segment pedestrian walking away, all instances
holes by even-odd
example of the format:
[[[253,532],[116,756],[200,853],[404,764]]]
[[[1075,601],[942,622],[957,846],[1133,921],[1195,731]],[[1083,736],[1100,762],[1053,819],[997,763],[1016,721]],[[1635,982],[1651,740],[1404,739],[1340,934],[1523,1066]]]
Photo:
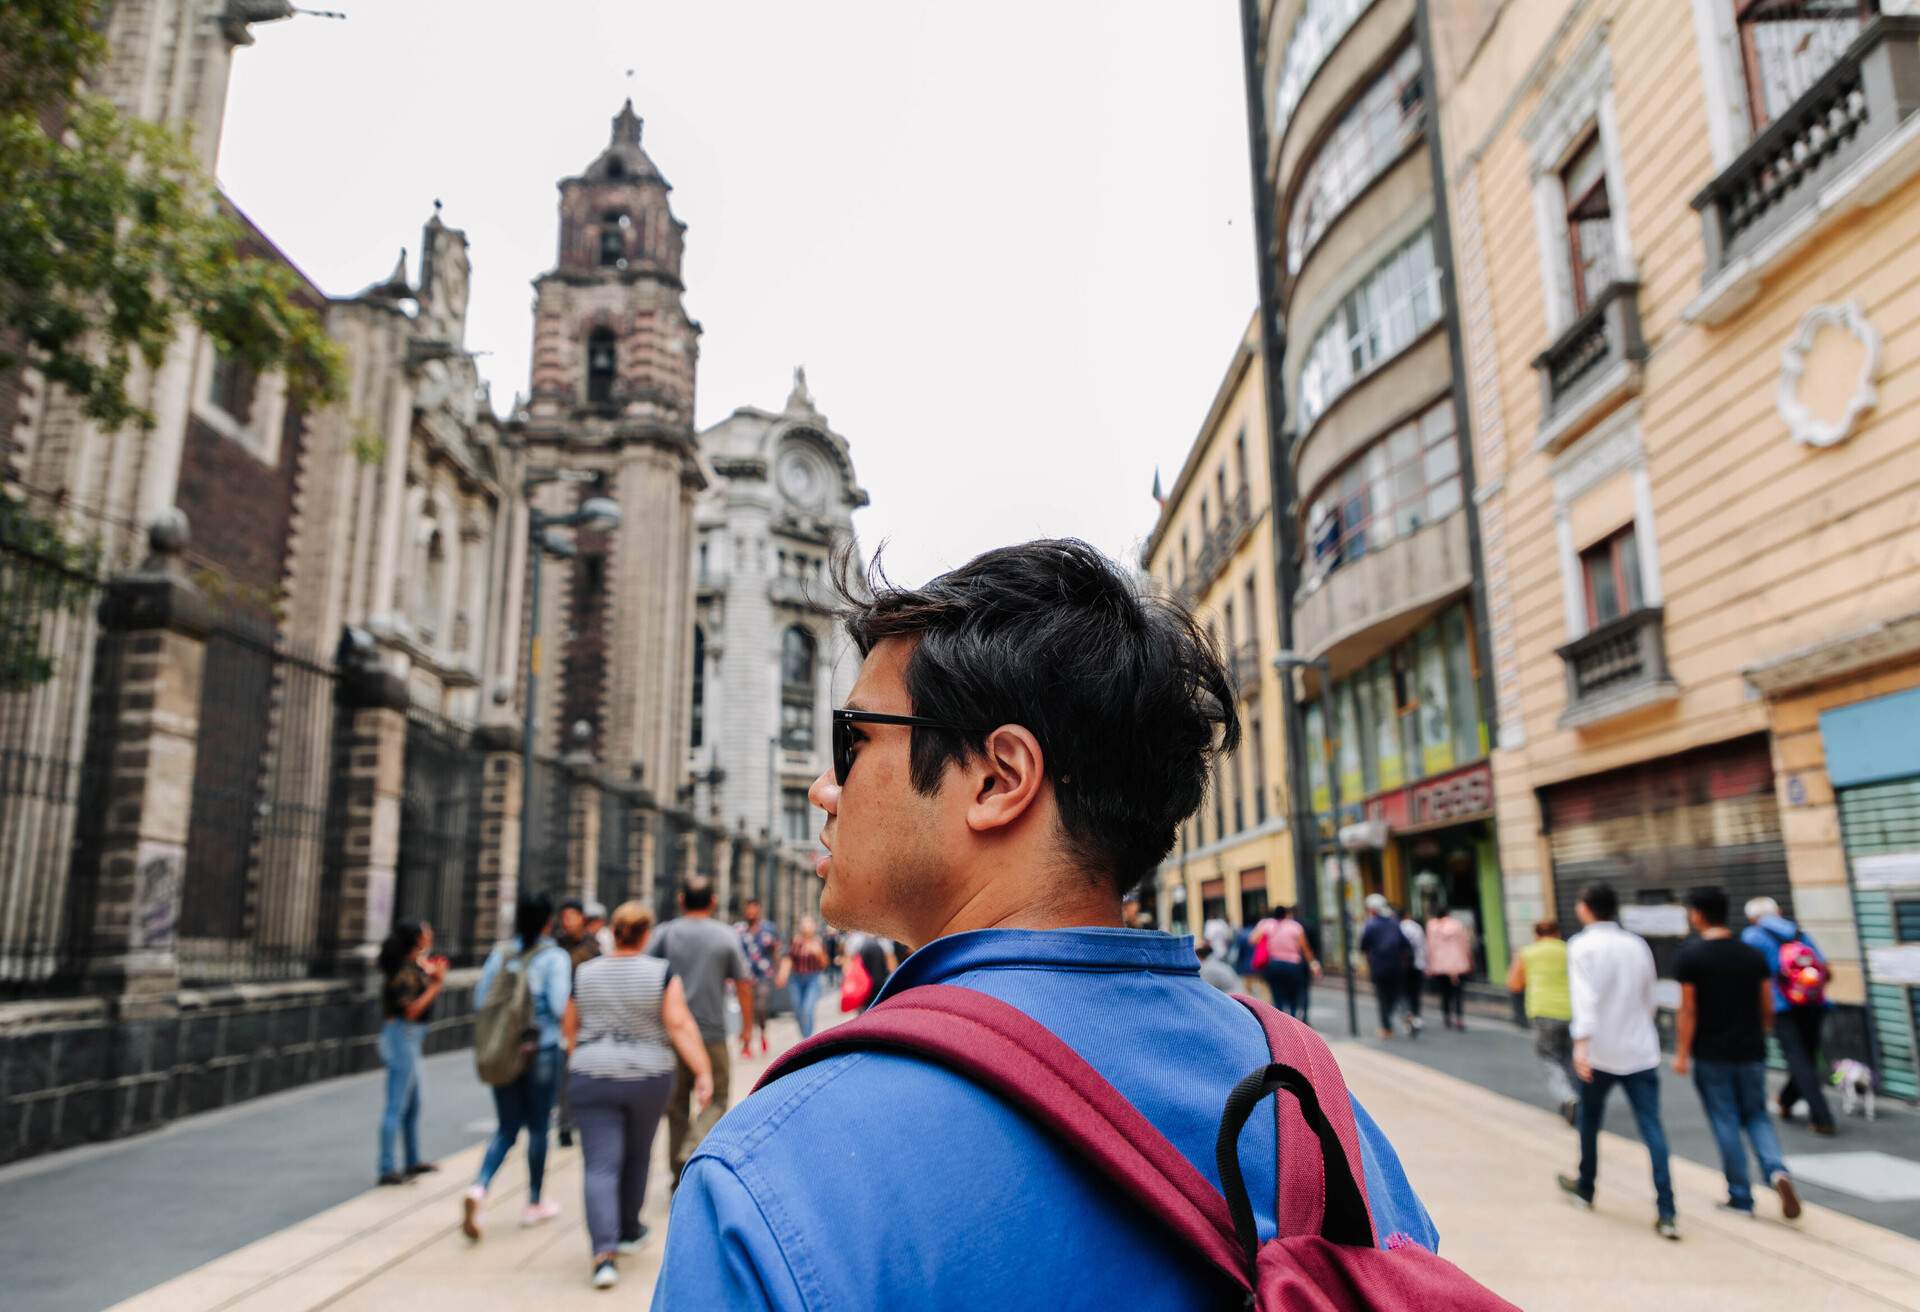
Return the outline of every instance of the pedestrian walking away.
[[[1580,1160],[1577,1176],[1558,1176],[1559,1187],[1591,1209],[1597,1181],[1598,1140],[1608,1095],[1616,1085],[1624,1089],[1649,1156],[1656,1197],[1656,1232],[1665,1239],[1679,1239],[1666,1138],[1659,1108],[1660,1045],[1654,1018],[1656,969],[1646,941],[1617,924],[1618,896],[1608,884],[1592,884],[1580,892],[1575,908],[1584,927],[1567,945],[1575,1071],[1582,1083],[1579,1113]]]
[[[1823,1026],[1831,1004],[1824,993],[1828,970],[1824,953],[1792,920],[1782,915],[1778,903],[1768,896],[1748,901],[1743,909],[1749,922],[1740,939],[1761,952],[1768,966],[1774,1019],[1772,1030],[1790,1073],[1777,1098],[1780,1117],[1791,1122],[1797,1104],[1806,1101],[1810,1128],[1818,1135],[1833,1136],[1837,1126],[1824,1092],[1826,1082],[1820,1057]]]
[[[1409,910],[1400,914],[1400,928],[1409,945],[1411,957],[1407,975],[1406,998],[1406,1022],[1409,1035],[1417,1037],[1424,1027],[1422,1008],[1428,969],[1427,944],[1425,929]]]
[[[694,1071],[693,1101],[702,1109],[713,1100],[712,1071],[701,1037],[686,1001],[683,983],[666,960],[641,955],[654,922],[652,912],[638,901],[616,907],[612,920],[613,951],[586,962],[578,970],[562,1024],[570,1057],[569,1083],[582,1141],[584,1200],[591,1255],[591,1284],[604,1290],[618,1282],[618,1256],[637,1250],[649,1231],[639,1218],[646,1194],[654,1137],[674,1084],[677,1061]]]
[[[554,942],[568,955],[572,972],[577,972],[579,966],[601,954],[602,946],[595,930],[595,917],[589,914],[588,904],[580,898],[568,898],[559,904],[554,932]],[[570,1147],[573,1143],[575,1123],[571,1108],[569,1082],[563,1069],[557,1085],[557,1128],[561,1147]],[[604,907],[597,903],[591,904],[600,921],[604,921]]]
[[[438,1168],[420,1158],[418,1128],[422,1093],[421,1078],[424,1039],[432,1006],[443,988],[448,965],[446,957],[432,954],[433,930],[426,922],[401,922],[394,927],[380,949],[377,961],[383,980],[382,999],[384,1020],[377,1047],[387,1072],[384,1109],[379,1130],[377,1179],[381,1186],[397,1185]]]
[[[1279,906],[1271,917],[1261,920],[1251,933],[1253,969],[1265,980],[1275,1007],[1290,1015],[1301,1017],[1312,980],[1319,977],[1321,968],[1310,947],[1303,927],[1286,906]]]
[[[1212,1189],[1222,1106],[1241,1078],[1274,1062],[1266,1025],[1286,1044],[1321,1041],[1262,1002],[1255,1011],[1204,982],[1189,938],[1122,927],[1122,894],[1159,865],[1204,795],[1214,758],[1239,744],[1232,678],[1184,608],[1143,597],[1126,574],[1087,545],[1059,540],[993,551],[917,590],[896,590],[875,570],[840,579],[848,630],[863,660],[844,708],[834,711],[831,762],[809,791],[827,818],[817,865],[822,913],[834,923],[911,945],[868,1012],[792,1050],[808,1063],[749,1095],[692,1156],[675,1196],[655,1308],[921,1306],[934,1290],[940,1307],[1126,1307],[1138,1312],[1248,1302],[1239,1247],[1213,1229],[1219,1263],[1196,1253],[1044,1124],[968,1075],[908,1050],[834,1049],[837,1036],[875,1034],[918,1005],[986,1009],[1103,1089],[1098,1106],[1127,1106],[1197,1189]],[[1322,1093],[1354,1168],[1328,1212],[1371,1217],[1326,1249],[1345,1259],[1440,1264],[1434,1229],[1384,1135],[1343,1087],[1338,1105]],[[1317,1143],[1293,1100],[1240,1131],[1249,1229],[1275,1236],[1279,1130]],[[921,1009],[916,1033],[966,1059],[1003,1031]],[[910,1168],[912,1188],[875,1188],[877,1170],[893,1178]],[[1315,1064],[1324,1081],[1338,1072],[1329,1054]],[[1317,1169],[1309,1147],[1289,1168]]]
[[[518,1073],[492,1088],[498,1125],[485,1151],[476,1180],[463,1197],[462,1231],[471,1241],[481,1238],[481,1210],[490,1183],[523,1129],[527,1134],[528,1202],[520,1217],[522,1226],[541,1224],[559,1214],[560,1206],[542,1198],[552,1112],[564,1061],[562,1018],[571,992],[571,962],[551,937],[554,907],[545,893],[523,895],[515,908],[515,937],[495,946],[486,961],[475,990],[477,1060],[494,1058],[498,1044],[489,1041],[489,1020],[524,997],[527,1025],[517,1029]],[[487,1004],[496,989],[502,991],[490,1014]]]
[[[743,921],[734,927],[752,976],[754,1006],[751,1013],[743,1016],[740,1056],[749,1056],[756,1026],[759,1033],[760,1053],[768,1052],[767,1022],[771,1014],[776,978],[784,972],[785,955],[784,944],[778,929],[763,918],[761,901],[750,897],[743,907]]]
[[[827,946],[819,934],[816,920],[808,915],[800,920],[797,932],[787,947],[775,986],[787,988],[801,1038],[810,1038],[814,1030],[816,1011],[829,958]]]
[[[1240,978],[1230,966],[1216,956],[1210,944],[1203,939],[1195,945],[1195,954],[1200,964],[1199,973],[1202,980],[1224,993],[1233,994],[1240,992]]]
[[[1802,1210],[1767,1109],[1765,1086],[1766,1033],[1773,1021],[1771,972],[1761,950],[1734,938],[1728,926],[1729,901],[1723,889],[1695,889],[1688,898],[1690,925],[1698,936],[1683,946],[1675,961],[1674,976],[1682,986],[1682,1002],[1676,1024],[1674,1073],[1685,1076],[1690,1070],[1722,1159],[1730,1196],[1722,1208],[1752,1216],[1755,1207],[1747,1160],[1747,1142],[1760,1164],[1761,1178],[1777,1192],[1785,1219],[1796,1219]]]
[[[1379,1034],[1382,1039],[1392,1039],[1394,1011],[1403,996],[1412,960],[1411,946],[1400,928],[1399,919],[1384,896],[1372,893],[1366,900],[1368,918],[1359,938],[1359,947],[1368,964],[1369,976],[1375,991],[1379,1015]]]
[[[1474,940],[1472,930],[1449,910],[1444,909],[1426,925],[1427,952],[1427,972],[1435,982],[1440,995],[1443,1023],[1447,1028],[1464,1031],[1464,983],[1473,970]]]
[[[1534,1037],[1536,1055],[1541,1063],[1550,1095],[1569,1125],[1577,1125],[1579,1098],[1572,1066],[1571,1010],[1566,947],[1557,920],[1547,919],[1534,924],[1535,940],[1514,957],[1507,981],[1508,991],[1522,994],[1524,1011]]]
[[[677,1060],[666,1112],[669,1130],[669,1161],[676,1187],[688,1158],[728,1108],[731,1092],[731,1061],[726,1032],[726,991],[731,984],[742,1010],[742,1035],[752,1032],[755,997],[752,975],[735,932],[713,918],[713,881],[698,875],[683,882],[679,896],[680,916],[659,927],[646,949],[647,955],[665,960],[681,985],[707,1057],[714,1094],[704,1105],[696,1106],[698,1071],[683,1057]]]

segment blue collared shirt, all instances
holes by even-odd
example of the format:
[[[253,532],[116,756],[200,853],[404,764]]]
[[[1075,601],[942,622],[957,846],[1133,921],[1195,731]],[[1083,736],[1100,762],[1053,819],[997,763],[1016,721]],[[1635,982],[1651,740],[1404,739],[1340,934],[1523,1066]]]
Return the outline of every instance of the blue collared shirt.
[[[902,1055],[870,1051],[833,1056],[773,1083],[729,1112],[692,1157],[675,1197],[655,1309],[851,1309],[884,1305],[941,1308],[1102,1306],[1186,1310],[1220,1299],[1223,1281],[1132,1206],[1115,1201],[1113,1187],[998,1097],[935,1064]],[[887,983],[882,997],[930,982],[972,987],[1016,1006],[1071,1045],[1145,1115],[1218,1188],[1214,1148],[1222,1108],[1235,1082],[1270,1059],[1263,1032],[1244,1007],[1201,981],[1190,939],[1127,929],[983,930],[942,938],[913,953]],[[1397,1234],[1435,1250],[1438,1236],[1385,1137],[1355,1101],[1367,1191],[1380,1241]],[[1241,1137],[1241,1159],[1263,1239],[1274,1234],[1274,1118],[1255,1114]]]
[[[558,1047],[563,1041],[561,1022],[571,991],[572,974],[570,957],[549,936],[542,936],[528,962],[530,991],[532,996],[534,1019],[539,1031],[538,1048]],[[497,944],[487,959],[475,988],[473,1005],[476,1011],[482,1006],[494,980],[502,969],[513,971],[521,954],[518,941],[510,939]]]

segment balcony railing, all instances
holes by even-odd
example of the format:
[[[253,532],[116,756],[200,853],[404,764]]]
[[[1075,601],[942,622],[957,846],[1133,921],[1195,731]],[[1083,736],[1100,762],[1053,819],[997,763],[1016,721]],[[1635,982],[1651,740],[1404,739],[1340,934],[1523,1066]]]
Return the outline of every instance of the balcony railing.
[[[1187,604],[1192,604],[1231,560],[1243,534],[1252,522],[1251,495],[1249,486],[1242,485],[1230,500],[1223,505],[1221,517],[1210,526],[1202,526],[1200,549],[1193,562],[1190,574],[1174,592]]]
[[[1637,305],[1638,282],[1616,281],[1609,284],[1594,301],[1533,363],[1541,383],[1542,431],[1554,429],[1599,395],[1594,388],[1622,363],[1644,363],[1648,353],[1641,331]]]
[[[1881,16],[1874,19],[1805,91],[1770,122],[1744,151],[1694,198],[1692,206],[1702,214],[1707,280],[1758,247],[1802,212],[1816,206],[1821,188],[1879,143],[1883,142],[1920,108],[1920,16]]]
[[[1587,723],[1635,708],[1665,695],[1675,687],[1667,669],[1664,642],[1664,608],[1646,607],[1603,624],[1557,649],[1564,664],[1567,683],[1567,709],[1561,724]]]
[[[1250,699],[1258,695],[1261,685],[1261,674],[1257,641],[1249,640],[1240,644],[1232,653],[1231,670],[1237,695],[1242,700]]]

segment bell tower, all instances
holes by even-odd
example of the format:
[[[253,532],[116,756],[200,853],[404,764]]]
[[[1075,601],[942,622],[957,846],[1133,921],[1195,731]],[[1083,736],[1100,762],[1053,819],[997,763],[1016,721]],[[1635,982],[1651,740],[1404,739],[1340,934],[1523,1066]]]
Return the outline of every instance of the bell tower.
[[[620,776],[643,761],[648,785],[670,805],[684,749],[690,698],[692,504],[703,485],[692,427],[699,327],[684,310],[681,274],[685,227],[671,212],[669,183],[641,144],[643,124],[629,99],[613,119],[609,143],[581,174],[561,180],[557,265],[536,278],[531,393],[515,415],[529,471],[566,471],[574,481],[546,483],[533,494],[542,510],[567,511],[588,495],[612,496],[624,511],[619,529],[578,533],[578,556],[556,569],[542,628],[552,637],[543,676],[541,749],[554,751],[572,724],[585,721],[601,766]]]

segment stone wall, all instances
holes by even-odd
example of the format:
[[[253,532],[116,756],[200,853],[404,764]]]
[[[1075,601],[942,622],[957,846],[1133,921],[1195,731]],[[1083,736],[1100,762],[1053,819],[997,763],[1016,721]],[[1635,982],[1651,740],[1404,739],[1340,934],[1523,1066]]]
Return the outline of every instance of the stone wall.
[[[115,1016],[106,1002],[87,998],[0,1006],[0,1163],[151,1130],[177,1119],[381,1065],[376,1043],[383,1020],[378,990],[346,981],[307,981],[179,994],[177,1008],[157,1016]],[[471,1045],[475,970],[454,971],[434,1010],[425,1048],[431,1054]]]

